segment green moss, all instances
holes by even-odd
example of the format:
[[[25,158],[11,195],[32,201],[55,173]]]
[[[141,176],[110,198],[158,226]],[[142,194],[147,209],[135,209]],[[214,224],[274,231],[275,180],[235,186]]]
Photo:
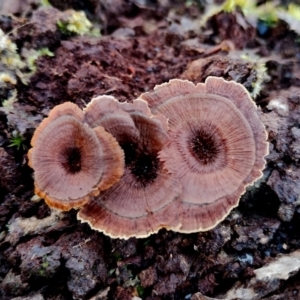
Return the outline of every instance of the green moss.
[[[264,62],[258,57],[252,57],[246,54],[244,54],[240,57],[244,60],[253,64],[253,67],[251,73],[253,72],[255,79],[252,83],[252,90],[250,91],[250,95],[254,98],[256,98],[260,93],[263,87],[264,82],[268,81],[270,78],[267,72],[267,68]]]
[[[255,9],[256,3],[256,1],[254,0],[226,0],[222,6],[222,10],[225,12],[231,12],[235,11],[238,6],[243,12],[243,13],[247,13],[247,12],[252,10]]]
[[[40,0],[40,5],[44,7],[51,7],[52,6],[49,1],[50,0]]]
[[[38,271],[38,275],[42,277],[46,277],[49,276],[49,271],[47,270],[49,266],[49,262],[47,260],[47,255],[44,255],[42,259],[42,264],[41,262],[40,267]]]
[[[18,151],[19,150],[21,149],[26,150],[26,146],[24,145],[24,141],[25,139],[17,132],[13,132],[12,137],[10,139],[10,145],[9,143],[8,147],[16,147]]]
[[[265,23],[268,27],[273,27],[278,23],[278,19],[279,21],[277,10],[278,12],[278,8],[274,2],[266,2],[266,3],[259,6],[255,8],[255,14],[257,15],[258,19]]]
[[[108,272],[109,277],[110,276],[114,274],[116,270],[117,269],[110,269]]]
[[[136,289],[138,293],[139,296],[142,297],[144,293],[144,289],[139,283],[136,287]]]
[[[29,69],[33,72],[37,71],[36,70],[36,64],[35,64],[37,59],[42,56],[46,56],[53,57],[54,55],[53,51],[52,53],[48,48],[41,48],[41,49],[36,51],[36,50],[31,49],[30,52],[30,53],[26,60],[27,61],[27,65]]]
[[[17,48],[16,44],[12,42],[9,38],[7,34],[5,34],[0,28],[0,63],[1,63],[9,68],[13,70],[18,69],[24,67],[24,63],[22,62],[18,53],[17,52]]]
[[[117,261],[121,260],[122,256],[121,258],[121,254],[117,251],[115,252],[113,252],[113,256],[115,261]]]
[[[246,19],[251,25],[255,27],[258,20],[263,21],[266,25],[270,27],[276,25],[279,19],[278,12],[280,9],[277,4],[273,1],[268,1],[262,4],[258,5],[257,1],[253,0],[247,1],[249,0],[226,0],[223,4],[219,5],[213,4],[207,6],[206,11],[200,23],[202,25],[204,25],[208,19],[217,14],[222,12],[229,13],[235,13],[238,9],[242,12]]]
[[[287,8],[280,8],[277,10],[278,18],[279,18],[284,21],[289,25],[290,29],[294,31],[299,35],[300,35],[300,6],[296,4],[292,3],[290,3]]]
[[[46,261],[45,261],[41,264],[42,268],[46,269],[49,265],[50,264]]]
[[[287,13],[292,17],[295,19],[300,21],[300,6],[294,3],[290,3],[288,6]]]
[[[74,34],[83,35],[91,33],[90,32],[92,27],[92,23],[88,20],[84,12],[80,11],[79,11],[70,10],[66,12],[66,16],[63,18],[57,21],[57,25],[60,31],[64,34],[69,34],[67,35]]]

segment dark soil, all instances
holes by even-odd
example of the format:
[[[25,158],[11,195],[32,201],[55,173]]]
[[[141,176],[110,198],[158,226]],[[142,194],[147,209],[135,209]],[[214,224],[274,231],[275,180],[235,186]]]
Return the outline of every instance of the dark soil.
[[[168,299],[189,299],[197,292],[210,297],[216,297],[225,293],[237,282],[247,283],[254,275],[253,270],[263,266],[281,254],[288,254],[300,248],[300,162],[300,46],[295,32],[291,31],[285,23],[280,22],[262,35],[248,23],[246,28],[240,25],[235,14],[220,13],[210,19],[204,29],[200,29],[199,24],[204,8],[195,0],[190,7],[180,0],[176,5],[171,1],[82,1],[78,0],[62,1],[51,0],[52,8],[38,8],[37,1],[24,1],[22,8],[15,8],[14,17],[0,16],[0,27],[5,33],[14,30],[10,37],[20,48],[32,49],[48,48],[56,55],[40,57],[36,63],[37,69],[26,85],[19,79],[16,88],[18,92],[14,110],[8,113],[0,111],[0,299],[8,299],[23,296],[29,299],[131,299],[135,296],[145,300]],[[142,93],[173,78],[182,78],[202,83],[209,74],[240,82],[252,93],[259,83],[261,61],[266,63],[268,78],[255,100],[260,108],[260,116],[269,134],[270,148],[264,176],[242,196],[239,206],[217,227],[207,232],[183,234],[162,230],[146,239],[113,240],[76,220],[76,211],[61,213],[52,212],[43,201],[34,201],[32,170],[27,165],[27,152],[32,134],[39,123],[55,105],[68,101],[73,102],[83,108],[93,97],[105,94],[114,96],[121,101],[132,101]],[[102,35],[98,37],[64,35],[56,27],[56,16],[60,11],[69,8],[84,10],[90,20],[100,25]],[[273,299],[300,299],[300,276],[298,275],[281,283],[279,288],[269,296]],[[20,148],[9,146],[14,129],[22,134],[24,140]],[[1,103],[9,93],[9,89],[1,92]],[[241,59],[243,53],[249,53],[250,60]],[[259,55],[262,59],[251,58],[254,54]]]

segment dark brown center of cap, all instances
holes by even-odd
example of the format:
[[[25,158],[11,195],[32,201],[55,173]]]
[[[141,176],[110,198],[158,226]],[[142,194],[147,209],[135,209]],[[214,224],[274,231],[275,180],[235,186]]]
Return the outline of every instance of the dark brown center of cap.
[[[151,183],[153,183],[156,178],[157,178],[159,167],[159,161],[157,157],[158,156],[153,154],[140,153],[137,157],[133,164],[129,167],[131,171],[131,173],[135,176],[139,184],[144,187]]]
[[[82,157],[80,148],[76,147],[69,147],[65,149],[64,149],[61,154],[62,155],[62,159],[61,161],[62,165],[67,172],[73,174],[77,173],[82,170],[81,169]]]
[[[128,168],[133,176],[135,177],[136,181],[140,187],[145,187],[149,184],[153,183],[157,177],[159,172],[160,166],[159,160],[156,153],[150,153],[140,148],[138,144],[133,142],[126,143],[122,143],[121,146],[124,151],[125,155],[125,160],[126,168]]]
[[[205,165],[213,163],[216,159],[223,148],[222,141],[216,131],[209,126],[203,126],[196,130],[191,134],[189,145],[191,153],[201,164]]]

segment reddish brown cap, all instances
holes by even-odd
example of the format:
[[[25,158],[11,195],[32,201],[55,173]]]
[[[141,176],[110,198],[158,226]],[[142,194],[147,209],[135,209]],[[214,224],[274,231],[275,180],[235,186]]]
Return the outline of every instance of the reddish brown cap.
[[[84,119],[86,123],[93,127],[100,125],[104,127],[108,131],[116,137],[121,137],[123,134],[135,136],[139,135],[133,120],[131,116],[140,114],[148,117],[164,128],[161,128],[166,131],[168,128],[168,122],[166,117],[160,114],[153,115],[146,101],[139,99],[140,100],[135,100],[131,103],[124,102],[122,103],[112,96],[103,95],[92,99],[91,101],[84,110],[85,115]]]
[[[84,115],[82,110],[75,104],[71,102],[65,102],[65,103],[55,106],[49,113],[48,117],[43,120],[34,133],[34,134],[31,141],[31,146],[33,147],[39,135],[44,129],[47,126],[56,119],[62,116],[72,116],[80,121],[83,121]]]
[[[87,124],[93,128],[100,125],[102,126],[116,138],[119,142],[127,138],[134,139],[138,139],[139,133],[135,126],[134,122],[128,113],[120,109],[118,100],[111,96],[100,96],[91,100],[91,101],[84,110],[84,119]]]
[[[81,118],[76,118],[71,114],[61,115],[54,117],[60,109],[56,109],[49,114],[48,120],[42,122],[38,129],[38,133],[34,135],[33,148],[28,152],[29,164],[35,171],[35,192],[44,199],[49,206],[63,210],[67,210],[80,207],[90,199],[89,195],[99,194],[99,190],[103,190],[109,187],[117,181],[122,176],[124,169],[124,155],[122,150],[114,138],[101,127],[98,127],[93,130],[83,123],[83,113]]]
[[[240,197],[244,192],[246,187],[251,184],[261,176],[265,163],[264,157],[267,153],[266,133],[263,125],[257,115],[257,108],[246,89],[241,85],[234,82],[227,82],[221,78],[208,77],[205,84],[200,83],[195,86],[192,82],[184,80],[172,80],[168,83],[157,86],[153,92],[143,94],[140,98],[146,100],[154,113],[158,112],[165,115],[169,120],[169,132],[170,140],[168,146],[161,151],[160,156],[169,171],[178,177],[183,187],[182,201],[178,207],[181,224],[180,232],[192,232],[208,230],[224,219],[233,207],[237,206]]]
[[[124,151],[125,155],[125,171],[120,181],[81,208],[78,214],[79,220],[89,223],[91,227],[115,238],[146,237],[162,228],[177,229],[178,223],[176,216],[176,200],[181,192],[181,186],[178,180],[171,175],[164,167],[163,163],[159,159],[159,153],[168,140],[166,129],[166,118],[153,116],[150,111],[145,101],[140,100],[133,103],[116,103],[114,99],[99,97],[85,109],[86,119],[90,124],[101,125],[108,131],[114,134]],[[117,106],[110,113],[107,108],[111,108],[115,105]],[[99,111],[99,118],[94,114]],[[128,125],[124,127],[121,120]]]
[[[85,122],[89,124],[91,127],[95,127],[99,125],[101,122],[101,120],[110,114],[116,112],[121,114],[121,113],[118,109],[118,107],[119,101],[115,98],[112,96],[102,95],[104,96],[99,96],[91,100],[84,109],[84,118]],[[127,116],[127,113],[123,115]]]

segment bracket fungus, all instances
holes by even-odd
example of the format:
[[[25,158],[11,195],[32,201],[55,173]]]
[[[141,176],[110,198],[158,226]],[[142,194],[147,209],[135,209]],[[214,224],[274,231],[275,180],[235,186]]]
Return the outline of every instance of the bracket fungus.
[[[94,195],[114,184],[122,176],[124,169],[124,155],[122,150],[113,136],[104,130],[101,126],[91,129],[88,125],[83,123],[84,119],[84,114],[82,110],[73,103],[67,102],[63,104],[56,106],[43,121],[36,130],[31,141],[32,148],[28,152],[29,164],[34,170],[35,188],[35,193],[45,200],[47,204],[51,207],[63,210],[67,210],[80,207],[90,199],[90,195]]]
[[[121,180],[83,206],[78,213],[78,218],[83,222],[88,222],[91,227],[113,237],[123,238],[136,237],[145,237],[165,227],[169,229],[176,230],[178,223],[176,217],[176,201],[182,190],[179,181],[165,169],[164,164],[159,158],[159,153],[168,141],[167,128],[167,119],[161,115],[153,116],[146,102],[142,100],[137,100],[132,103],[121,103],[110,96],[101,96],[92,100],[85,109],[85,120],[91,127],[102,126],[116,138],[125,154],[125,170]]]
[[[267,135],[263,125],[258,117],[256,105],[245,88],[240,84],[215,77],[208,77],[205,82],[194,85],[191,81],[175,79],[155,87],[153,92],[144,93],[132,103],[121,103],[112,96],[101,96],[93,99],[83,111],[74,104],[68,102],[55,107],[36,130],[31,142],[32,148],[29,152],[29,164],[35,171],[35,190],[38,195],[44,198],[49,206],[65,210],[80,208],[77,217],[83,222],[87,222],[92,228],[115,238],[146,237],[162,228],[187,233],[207,230],[212,228],[225,218],[238,203],[247,186],[262,176],[262,171],[265,166],[265,156],[268,152]]]
[[[246,89],[242,85],[232,81],[228,82],[221,78],[213,77],[208,77],[205,82],[195,85],[189,81],[176,79],[164,84],[155,87],[154,91],[142,94],[139,98],[148,102],[153,114],[159,113],[165,115],[169,121],[169,143],[160,153],[160,159],[164,161],[166,168],[180,180],[183,190],[177,209],[177,215],[181,224],[177,231],[187,233],[207,230],[214,227],[228,215],[232,208],[238,205],[240,196],[245,192],[245,188],[262,176],[262,170],[265,165],[264,156],[268,153],[267,137],[265,129],[257,114],[257,108]]]

